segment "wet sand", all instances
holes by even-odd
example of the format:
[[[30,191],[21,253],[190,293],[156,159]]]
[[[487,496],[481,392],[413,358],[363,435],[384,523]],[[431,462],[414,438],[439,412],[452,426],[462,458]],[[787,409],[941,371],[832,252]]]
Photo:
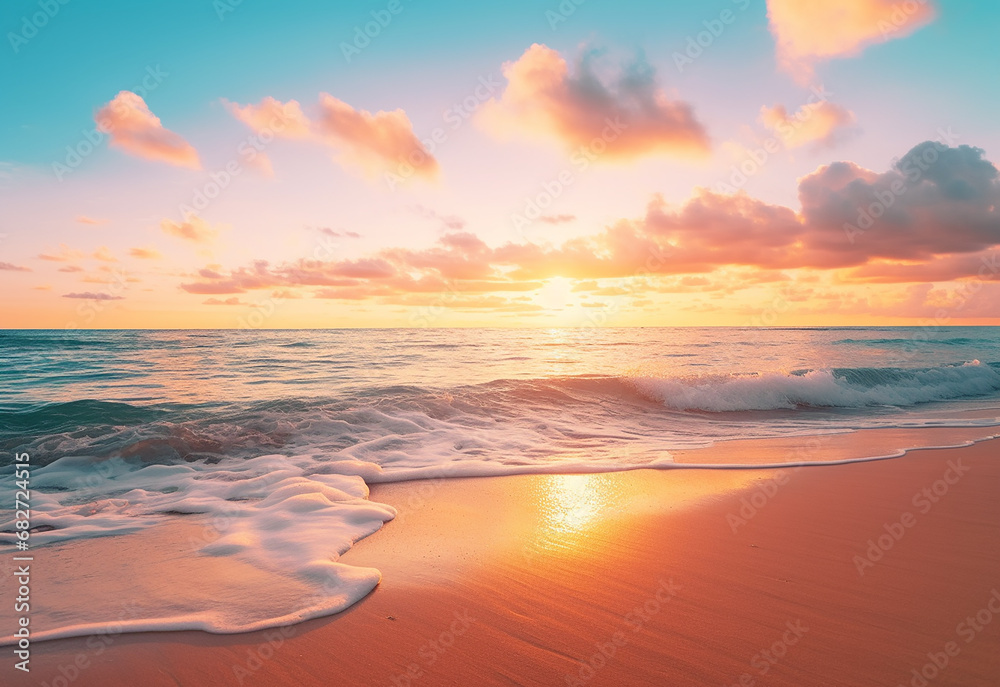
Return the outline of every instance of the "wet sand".
[[[397,506],[401,516],[342,556],[342,562],[381,569],[383,581],[370,596],[342,614],[280,629],[237,636],[184,632],[92,636],[32,644],[31,676],[15,671],[10,654],[0,668],[2,684],[85,685],[610,685],[814,686],[825,685],[1000,685],[1000,440],[963,448],[913,451],[900,459],[776,470],[648,470],[592,475],[471,478],[374,486],[370,498]],[[143,532],[119,540],[120,558],[158,556],[149,545],[155,535],[167,547],[172,534]],[[73,560],[51,561],[53,571],[93,565],[99,549],[76,548]],[[787,462],[785,444],[754,441],[752,451],[774,452],[774,463]],[[86,594],[87,581],[64,585],[64,594]],[[728,445],[735,463],[749,446]]]

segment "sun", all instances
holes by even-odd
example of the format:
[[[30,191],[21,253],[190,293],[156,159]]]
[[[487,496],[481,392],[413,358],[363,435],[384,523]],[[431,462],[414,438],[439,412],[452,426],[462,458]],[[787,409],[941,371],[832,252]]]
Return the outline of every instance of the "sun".
[[[565,277],[557,276],[546,279],[543,286],[536,295],[535,299],[538,304],[549,310],[560,310],[576,306],[576,300],[572,291],[573,280]]]

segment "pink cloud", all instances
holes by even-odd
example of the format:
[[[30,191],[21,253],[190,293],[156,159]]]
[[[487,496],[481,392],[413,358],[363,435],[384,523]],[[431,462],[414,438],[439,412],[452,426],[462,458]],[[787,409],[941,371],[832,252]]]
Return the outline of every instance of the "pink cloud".
[[[480,109],[478,120],[487,131],[502,137],[531,136],[557,140],[571,151],[584,147],[611,158],[625,159],[663,153],[691,155],[703,155],[709,151],[708,136],[687,103],[669,98],[656,82],[654,69],[643,61],[627,66],[614,82],[604,83],[593,69],[594,52],[585,53],[572,74],[566,61],[558,52],[542,44],[533,44],[518,60],[503,64],[503,72],[508,82],[500,98],[487,101]]]
[[[1000,245],[1000,181],[997,169],[975,148],[924,142],[911,149],[893,168],[880,174],[845,161],[823,166],[799,180],[800,210],[765,202],[742,192],[726,196],[700,188],[688,202],[674,207],[657,196],[650,201],[642,218],[621,219],[590,235],[573,238],[557,246],[527,242],[491,246],[470,231],[447,232],[428,248],[386,248],[371,256],[351,260],[303,261],[274,265],[262,260],[227,273],[215,267],[200,270],[195,281],[181,285],[182,290],[199,294],[233,294],[256,289],[296,290],[316,297],[348,300],[377,299],[391,303],[413,294],[530,292],[541,288],[545,279],[562,276],[581,281],[574,290],[600,296],[625,295],[619,284],[600,284],[602,279],[644,278],[643,289],[665,293],[712,292],[718,296],[755,285],[788,281],[786,270],[809,270],[794,276],[797,282],[809,281],[808,275],[833,270],[836,279],[853,283],[976,278],[1000,270],[996,252]],[[878,220],[852,233],[844,229],[862,212],[878,215]],[[883,203],[882,211],[874,211],[872,203]]]
[[[101,246],[93,253],[92,257],[95,259],[106,262],[116,262],[118,261],[106,246]]]
[[[225,299],[209,298],[202,302],[204,305],[225,305],[229,306],[238,305],[243,305],[243,302],[237,297],[232,297]]]
[[[217,282],[204,282],[189,284],[182,284],[181,289],[189,293],[206,295],[207,294],[226,294],[243,293],[247,290],[240,287],[232,280]]]
[[[810,144],[830,147],[856,123],[856,118],[853,112],[829,101],[825,100],[805,105],[790,115],[783,105],[777,105],[772,108],[762,107],[761,112],[761,122],[781,139],[786,147],[795,148]]]
[[[257,133],[267,132],[281,138],[308,138],[311,134],[311,128],[310,123],[303,112],[299,101],[293,100],[283,103],[272,97],[267,96],[257,105],[250,104],[243,106],[228,101],[224,101],[227,108],[233,115]]]
[[[201,169],[197,152],[183,137],[163,127],[160,119],[153,114],[141,97],[129,91],[121,91],[116,97],[96,112],[95,119],[101,129],[110,135],[110,145],[138,157],[193,169]]]
[[[161,230],[166,234],[189,241],[197,243],[210,243],[218,236],[218,231],[207,222],[197,215],[191,214],[181,223],[166,219],[162,220],[160,224]]]
[[[415,174],[427,178],[435,178],[439,171],[438,162],[414,134],[412,124],[403,110],[371,112],[356,108],[327,93],[321,93],[312,120],[305,114],[297,101],[293,100],[283,103],[272,97],[266,97],[259,103],[242,106],[235,103],[226,103],[231,113],[259,135],[266,133],[279,138],[307,140],[324,144],[334,149],[339,160],[345,167],[359,169],[370,176],[383,172]],[[270,169],[270,161],[266,158],[261,164]]]
[[[118,296],[102,292],[81,292],[79,293],[70,293],[62,295],[64,298],[102,301],[123,300],[123,296]]]
[[[79,215],[75,217],[75,221],[82,224],[93,225],[102,225],[107,223],[107,219],[100,219],[92,218],[88,216],[84,215]]]
[[[939,255],[976,253],[1000,243],[1000,184],[996,167],[984,157],[984,150],[964,145],[952,148],[935,141],[925,141],[907,152],[889,171],[879,174],[847,162],[837,162],[822,167],[800,180],[799,193],[803,221],[810,229],[810,247],[815,253],[826,255],[829,260],[861,264],[869,260],[925,261]]]
[[[539,217],[539,221],[550,224],[559,224],[568,223],[576,220],[576,216],[569,214],[561,214],[557,215],[543,215]]]
[[[85,254],[79,250],[70,248],[64,244],[60,244],[60,251],[57,253],[44,253],[37,256],[39,259],[56,262],[68,262],[85,258]]]
[[[269,156],[264,151],[255,151],[253,155],[244,159],[244,164],[249,168],[255,171],[266,178],[272,179],[276,176]]]
[[[808,82],[813,76],[814,66],[819,62],[835,58],[856,56],[868,45],[906,36],[932,21],[936,14],[933,4],[927,0],[904,3],[897,0],[838,0],[834,2],[804,2],[800,0],[767,0],[770,29],[775,39],[779,66],[801,82]]]
[[[902,262],[879,261],[870,263],[853,270],[847,275],[847,280],[877,283],[942,282],[973,278],[983,278],[996,279],[1000,269],[1000,253],[996,250],[986,250],[979,253],[963,255],[947,255],[927,261],[906,263]]]
[[[151,248],[134,247],[129,250],[129,256],[141,259],[157,259],[162,258],[162,254],[155,249]]]
[[[370,112],[355,109],[346,103],[326,93],[320,93],[320,116],[316,124],[317,132],[333,146],[341,150],[343,156],[371,174],[381,171],[398,171],[401,165],[410,164],[417,175],[432,178],[439,173],[438,163],[414,134],[411,122],[403,110]]]

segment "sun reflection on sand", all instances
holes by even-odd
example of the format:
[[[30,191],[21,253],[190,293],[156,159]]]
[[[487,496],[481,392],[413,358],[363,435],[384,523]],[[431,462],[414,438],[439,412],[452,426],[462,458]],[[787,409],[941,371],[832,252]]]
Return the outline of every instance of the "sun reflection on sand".
[[[539,483],[539,511],[543,519],[542,525],[551,539],[565,545],[566,541],[582,535],[599,524],[604,514],[623,499],[620,488],[605,474],[546,475]]]

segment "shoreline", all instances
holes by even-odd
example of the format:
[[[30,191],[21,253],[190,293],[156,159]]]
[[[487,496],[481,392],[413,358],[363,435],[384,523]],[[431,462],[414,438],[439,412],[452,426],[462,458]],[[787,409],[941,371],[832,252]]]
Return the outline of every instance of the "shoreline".
[[[528,475],[372,485],[371,499],[398,507],[399,517],[346,553],[340,562],[381,569],[383,582],[365,599],[340,614],[272,630],[233,636],[181,631],[51,640],[32,645],[34,674],[54,686],[84,657],[73,684],[165,684],[330,684],[323,676],[337,675],[347,684],[655,684],[662,670],[671,683],[737,685],[744,674],[765,684],[909,684],[909,674],[954,642],[959,651],[931,685],[987,684],[1000,680],[1000,622],[985,626],[967,645],[955,629],[964,616],[985,606],[1000,583],[1000,553],[995,545],[1000,524],[998,440],[963,448],[920,450],[901,459],[775,470],[667,469],[572,475]],[[968,467],[977,476],[945,484],[949,461]],[[786,657],[773,664],[762,653],[796,635]],[[914,501],[914,495],[941,482],[946,492],[935,502]],[[16,680],[10,662],[0,674]],[[853,666],[843,665],[844,654],[857,658]]]

